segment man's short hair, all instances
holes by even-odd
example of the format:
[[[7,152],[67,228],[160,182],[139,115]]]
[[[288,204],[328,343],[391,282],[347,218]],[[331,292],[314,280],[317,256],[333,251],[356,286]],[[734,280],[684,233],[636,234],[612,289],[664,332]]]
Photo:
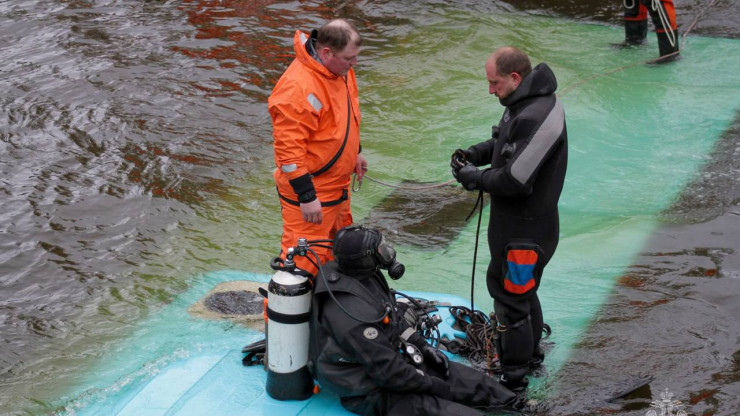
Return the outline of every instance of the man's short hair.
[[[356,46],[362,46],[362,38],[356,27],[351,21],[344,19],[335,19],[319,27],[316,42],[318,47],[328,47],[333,51],[342,51],[351,41]]]
[[[525,53],[513,47],[502,47],[496,53],[496,69],[499,75],[506,75],[512,73],[517,73],[523,78],[529,74],[532,70],[530,59]]]

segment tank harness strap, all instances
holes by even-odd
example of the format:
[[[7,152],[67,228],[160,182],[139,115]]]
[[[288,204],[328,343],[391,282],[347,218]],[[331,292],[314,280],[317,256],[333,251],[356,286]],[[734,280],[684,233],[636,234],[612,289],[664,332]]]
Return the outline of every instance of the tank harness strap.
[[[509,325],[505,325],[500,323],[500,321],[497,322],[497,324],[496,328],[497,332],[502,333],[507,331],[510,329],[514,329],[526,324],[531,320],[531,315],[528,315],[527,317],[521,320]]]
[[[285,324],[299,324],[309,322],[311,316],[310,312],[294,315],[290,315],[281,313],[274,310],[270,308],[268,303],[267,311],[267,315],[270,320],[274,322]]]
[[[322,201],[321,204],[322,207],[328,207],[337,205],[349,199],[349,194],[348,189],[343,189],[341,197],[338,199],[330,201]],[[278,194],[281,199],[290,204],[296,206],[300,206],[300,202],[295,200],[290,199],[281,194],[278,189]]]

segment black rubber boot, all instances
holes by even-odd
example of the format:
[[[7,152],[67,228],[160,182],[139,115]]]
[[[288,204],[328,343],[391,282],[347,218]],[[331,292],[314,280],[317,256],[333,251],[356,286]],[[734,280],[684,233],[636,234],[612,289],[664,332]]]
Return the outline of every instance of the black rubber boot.
[[[672,37],[669,37],[669,34],[664,32],[656,32],[658,43],[660,57],[673,54],[671,57],[664,60],[673,60],[678,57],[679,47],[679,39],[677,31],[672,31]],[[673,44],[671,44],[671,40],[673,40]]]
[[[642,45],[646,44],[648,25],[647,19],[643,20],[635,21],[631,20],[625,21],[625,45]]]
[[[518,395],[524,395],[528,386],[529,382],[527,375],[530,369],[528,364],[524,365],[516,366],[502,366],[503,374],[499,377],[499,382],[504,386]]]
[[[625,21],[625,37],[624,41],[617,43],[611,43],[611,47],[615,49],[625,49],[645,45],[647,42],[647,31],[648,27],[647,20],[639,21]]]
[[[529,362],[530,369],[536,369],[540,367],[545,357],[545,353],[540,344],[538,344],[535,349]]]
[[[509,389],[515,392],[527,390],[528,382],[526,375],[530,372],[529,362],[535,349],[535,345],[532,332],[532,322],[530,316],[524,315],[521,310],[516,310],[498,302],[494,302],[494,308],[497,321],[497,338],[495,343],[498,354],[502,372],[500,382]]]

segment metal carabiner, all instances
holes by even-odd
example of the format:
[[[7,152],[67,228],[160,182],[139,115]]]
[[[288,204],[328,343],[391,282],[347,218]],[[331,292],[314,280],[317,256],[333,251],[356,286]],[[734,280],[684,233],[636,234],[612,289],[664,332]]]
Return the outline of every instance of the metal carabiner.
[[[361,188],[362,184],[362,181],[356,181],[357,175],[358,174],[354,173],[352,175],[352,181],[351,188],[352,192],[359,192]],[[356,186],[356,182],[360,183]]]

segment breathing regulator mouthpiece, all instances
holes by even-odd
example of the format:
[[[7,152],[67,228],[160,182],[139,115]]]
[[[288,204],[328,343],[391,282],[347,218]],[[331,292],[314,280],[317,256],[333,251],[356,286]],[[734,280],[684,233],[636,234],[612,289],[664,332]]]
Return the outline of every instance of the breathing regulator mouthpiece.
[[[401,278],[405,271],[405,266],[396,260],[396,251],[386,243],[380,231],[360,226],[348,226],[339,230],[335,235],[333,247],[333,255],[340,267],[348,270],[363,271],[373,271],[379,268],[387,270],[389,277],[394,280]]]

